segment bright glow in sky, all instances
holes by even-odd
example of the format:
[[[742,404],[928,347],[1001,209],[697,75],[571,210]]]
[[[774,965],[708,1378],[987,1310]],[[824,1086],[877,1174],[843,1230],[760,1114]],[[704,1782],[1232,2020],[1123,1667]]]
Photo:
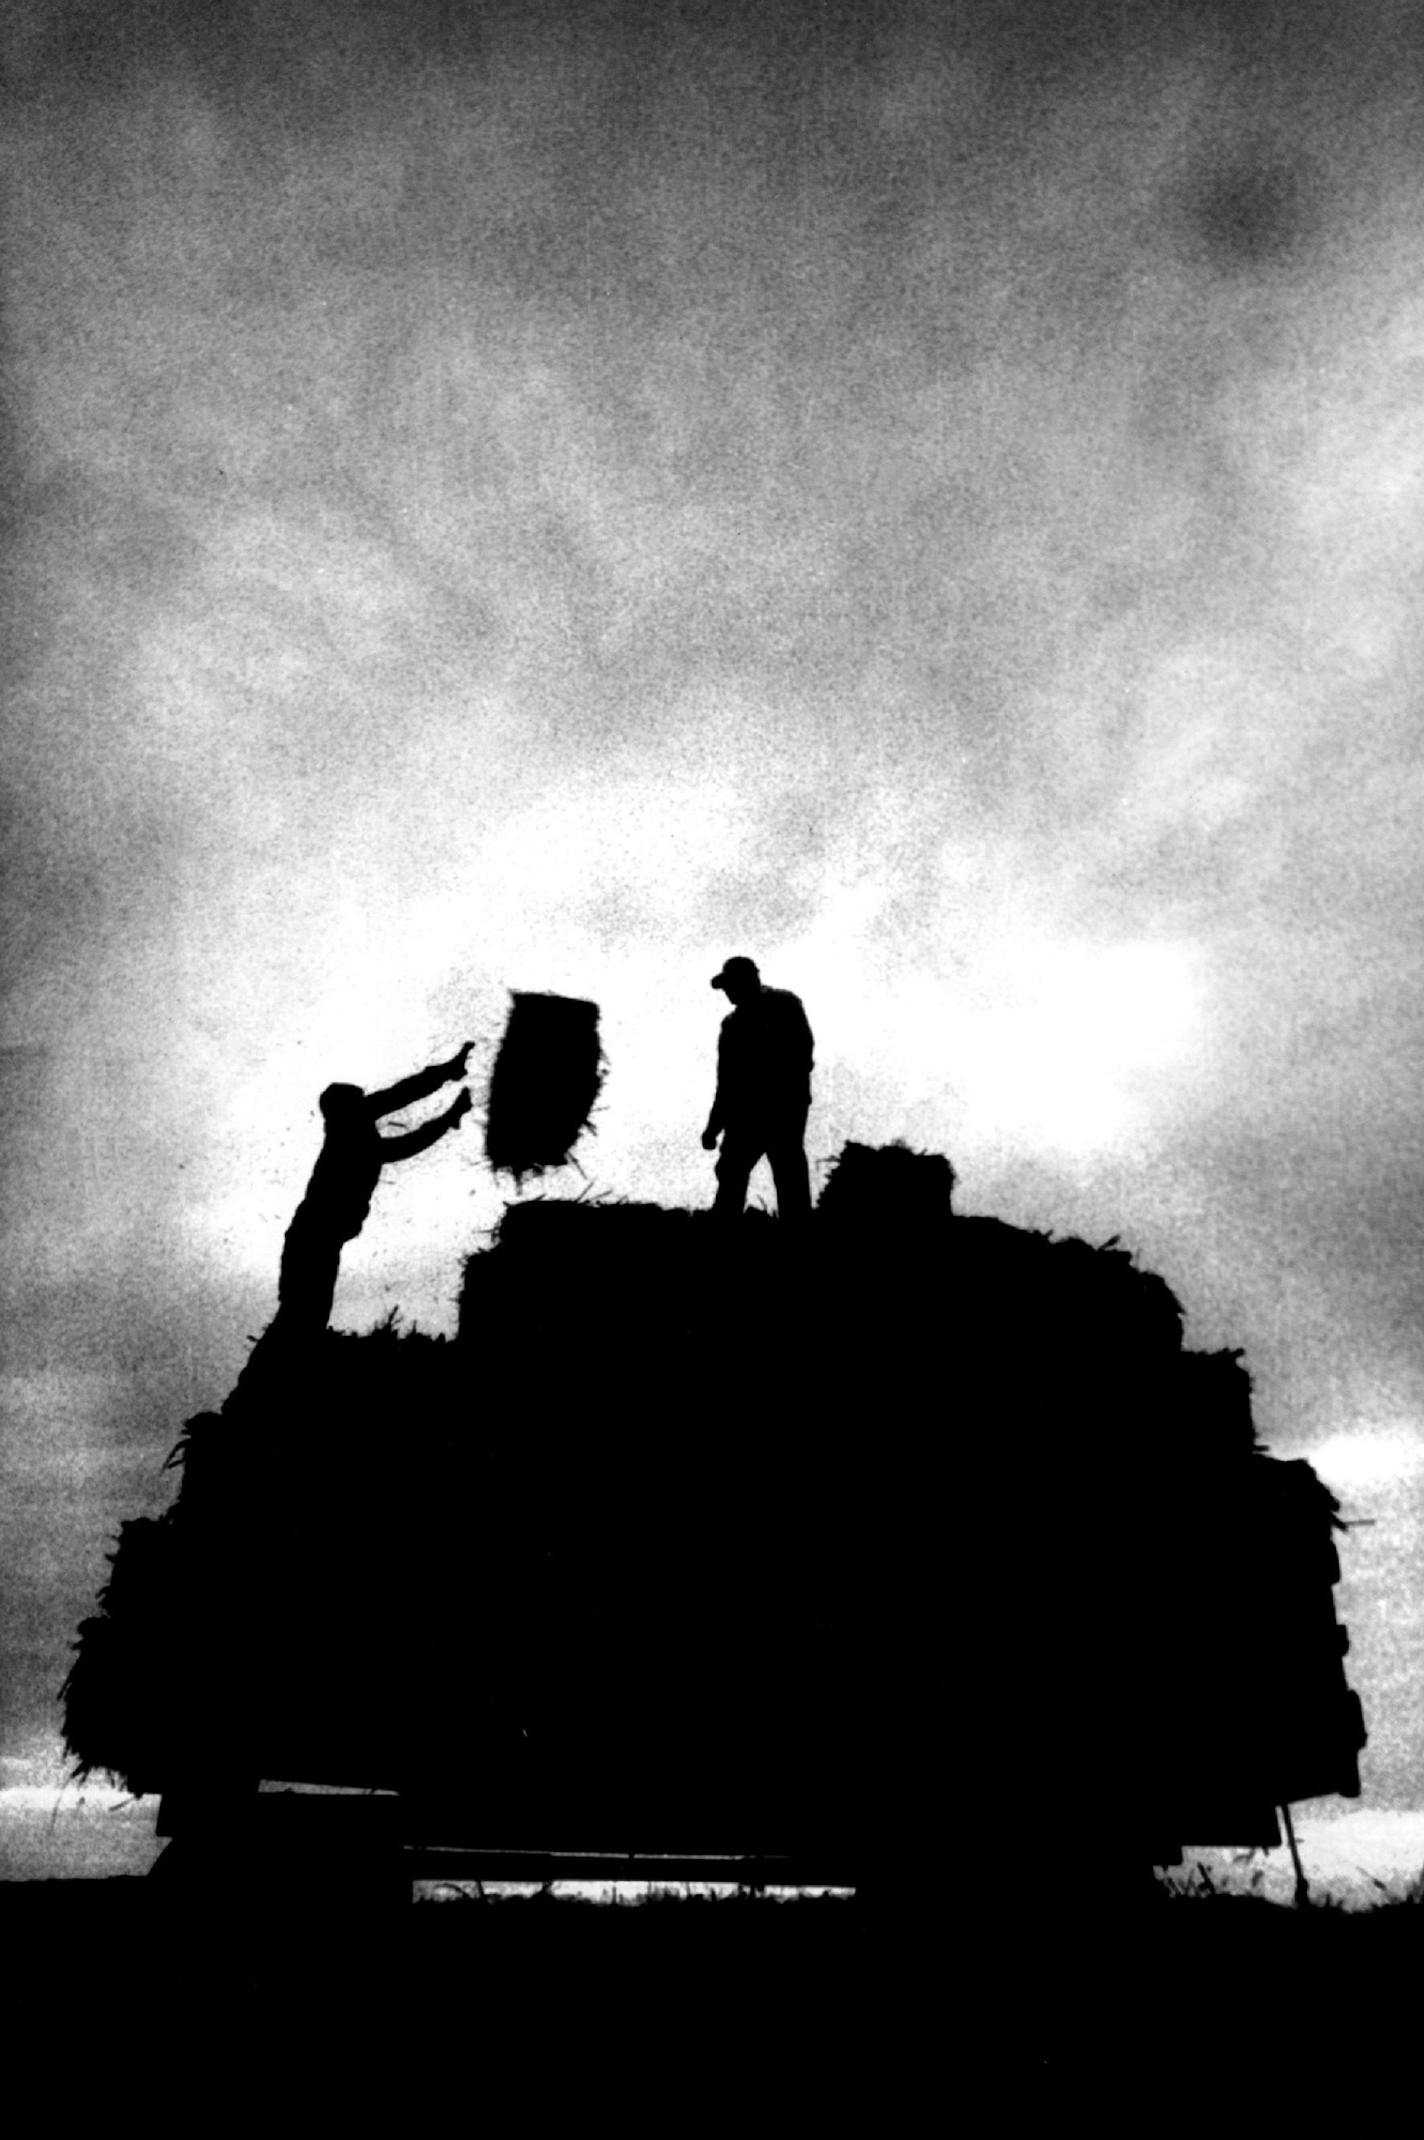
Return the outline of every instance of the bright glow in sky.
[[[1190,1064],[1201,1047],[1202,1003],[1191,951],[1180,944],[1089,945],[1014,937],[988,947],[962,977],[916,973],[876,981],[863,929],[875,896],[864,889],[832,898],[816,930],[766,969],[768,978],[798,989],[818,1019],[818,1058],[823,1076],[849,1055],[912,1097],[945,1095],[945,1059],[952,1059],[959,1102],[984,1139],[1022,1140],[1069,1161],[1125,1141],[1175,1096],[1168,1073]],[[400,942],[372,943],[355,924],[337,929],[329,990],[271,1033],[267,1060],[235,1097],[233,1129],[248,1157],[238,1179],[191,1214],[195,1237],[260,1277],[274,1268],[274,1230],[320,1140],[311,1100],[311,1061],[343,1066],[362,1083],[387,1082],[408,1067],[373,1050],[370,1002],[409,1002],[411,1031],[428,1031],[427,1056],[448,1052],[457,1036],[431,1031],[429,996],[458,960],[466,907],[421,902],[407,914]],[[541,985],[591,992],[603,1005],[610,1070],[602,1134],[580,1156],[600,1184],[632,1194],[641,1170],[628,1153],[628,1125],[682,1137],[690,1161],[710,1088],[722,1001],[705,987],[724,954],[710,941],[700,959],[675,959],[638,944],[613,952],[588,939],[574,954],[529,961]],[[557,904],[581,873],[580,845],[554,822],[515,852],[509,878],[479,906],[501,942],[521,922],[532,939],[540,914],[553,942]],[[458,1154],[411,1167],[402,1198],[404,1224],[433,1234],[452,1198],[495,1187],[469,1178],[478,1155],[476,1124]],[[667,873],[649,878],[671,902],[678,894],[677,829],[663,824]],[[858,1025],[857,1008],[874,1000],[882,1024],[873,1040]],[[475,1067],[477,1081],[492,1056],[490,1005]],[[279,1150],[271,1137],[274,1122],[300,1125]],[[700,857],[680,863],[690,895]],[[439,1112],[448,1094],[403,1119]],[[590,846],[599,835],[585,823],[576,829]],[[546,880],[538,869],[545,852],[555,858]]]
[[[1402,1485],[1424,1471],[1424,1436],[1416,1422],[1404,1421],[1377,1426],[1361,1425],[1337,1432],[1309,1449],[1309,1459],[1319,1475],[1338,1496],[1352,1497]]]
[[[1005,944],[994,963],[1002,1000],[972,1023],[956,1048],[969,1094],[970,1111],[1050,1153],[1075,1156],[1128,1143],[1171,1083],[1153,1085],[1154,1074],[1186,1066],[1201,1046],[1203,1005],[1190,948],[1179,944],[1130,943],[1106,946],[1017,939]]]

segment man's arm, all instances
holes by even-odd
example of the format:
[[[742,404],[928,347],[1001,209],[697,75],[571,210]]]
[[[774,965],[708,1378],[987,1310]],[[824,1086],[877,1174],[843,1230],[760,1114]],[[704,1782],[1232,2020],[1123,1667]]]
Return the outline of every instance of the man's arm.
[[[410,1132],[394,1137],[379,1138],[380,1154],[383,1163],[412,1157],[432,1146],[448,1131],[456,1128],[473,1103],[467,1090],[462,1092],[449,1108],[426,1124]]]
[[[804,1064],[806,1073],[809,1078],[814,1062],[814,1037],[804,1010],[804,1006],[796,999],[798,1017],[799,1039],[804,1051]]]
[[[704,1147],[710,1149],[725,1126],[727,1067],[730,1050],[727,1031],[728,1021],[724,1020],[719,1036],[717,1085],[712,1108],[702,1138]]]
[[[417,1102],[436,1092],[443,1084],[464,1076],[467,1058],[473,1043],[467,1042],[449,1061],[436,1064],[386,1089],[367,1096],[367,1104],[373,1120]]]
[[[814,1040],[801,998],[789,991],[777,991],[776,995],[777,1023],[775,1030],[776,1054],[788,1072],[803,1073],[809,1078],[814,1058]]]

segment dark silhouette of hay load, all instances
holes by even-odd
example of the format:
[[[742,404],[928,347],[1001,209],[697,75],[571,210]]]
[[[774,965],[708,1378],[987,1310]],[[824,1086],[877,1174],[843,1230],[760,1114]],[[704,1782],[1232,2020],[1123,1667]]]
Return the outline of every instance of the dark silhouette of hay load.
[[[566,1164],[587,1124],[603,1080],[597,1003],[550,994],[514,993],[507,1025],[491,1076],[486,1107],[485,1150],[489,1165],[518,1179]]]
[[[480,1837],[517,1847],[681,1849],[855,1848],[864,1863],[924,1849],[992,1763],[997,1816],[1014,1833],[1040,1820],[1046,1779],[1063,1832],[1095,1836],[1115,1878],[1179,1859],[1183,1843],[1275,1845],[1278,1805],[1306,1796],[1357,1796],[1364,1731],[1335,1614],[1337,1504],[1305,1462],[1273,1459],[1256,1439],[1242,1355],[1185,1351],[1181,1310],[1168,1285],[1113,1242],[1095,1247],[949,1211],[954,1171],[942,1156],[850,1146],[805,1237],[751,1214],[732,1236],[708,1213],[585,1199],[523,1201],[466,1265],[457,1338],[326,1332],[295,1373],[286,1354],[259,1351],[221,1411],[192,1420],[174,1457],[181,1493],[166,1516],[128,1524],[62,1695],[70,1756],[181,1805],[212,1778],[264,1777],[401,1791],[422,1823],[478,1775]],[[1132,1788],[1104,1792],[1128,1758]],[[394,1430],[413,1460],[391,1465]]]
[[[79,1751],[82,1773],[88,1773],[83,1750],[99,1747],[108,1772],[125,1777],[137,1796],[158,1788],[173,1757],[172,1719],[184,1712],[183,1637],[173,1624],[181,1578],[182,1530],[172,1522],[172,1510],[163,1517],[134,1519],[121,1524],[114,1551],[107,1555],[111,1571],[99,1592],[96,1612],[79,1624],[76,1660],[60,1691],[67,1741]]]

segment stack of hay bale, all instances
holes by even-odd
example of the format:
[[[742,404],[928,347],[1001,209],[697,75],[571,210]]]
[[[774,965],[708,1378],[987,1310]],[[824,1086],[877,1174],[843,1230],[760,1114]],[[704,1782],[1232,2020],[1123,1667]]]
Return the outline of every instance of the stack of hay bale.
[[[250,1375],[220,1415],[193,1425],[178,1504],[156,1527],[126,1526],[108,1598],[82,1632],[66,1712],[71,1753],[143,1790],[220,1756],[247,1773],[398,1787],[416,1800],[480,1779],[471,1814],[501,1846],[772,1849],[856,1836],[867,1851],[920,1849],[981,1800],[1007,1825],[1052,1815],[1133,1863],[1170,1862],[1183,1843],[1272,1841],[1276,1806],[1296,1796],[1358,1792],[1359,1709],[1345,1684],[1333,1605],[1335,1504],[1305,1465],[1274,1463],[1256,1444],[1240,1356],[1189,1354],[1171,1290],[1123,1253],[952,1214],[949,1162],[931,1155],[849,1147],[803,1237],[752,1213],[730,1233],[705,1214],[593,1201],[523,1203],[466,1267],[457,1339],[328,1338],[302,1388]]]

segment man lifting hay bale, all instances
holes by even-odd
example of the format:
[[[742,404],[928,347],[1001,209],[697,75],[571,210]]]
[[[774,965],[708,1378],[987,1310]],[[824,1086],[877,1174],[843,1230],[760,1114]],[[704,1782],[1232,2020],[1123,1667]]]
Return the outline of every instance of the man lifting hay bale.
[[[343,1244],[361,1232],[384,1165],[419,1154],[457,1126],[473,1104],[468,1090],[462,1090],[450,1107],[423,1126],[398,1136],[383,1137],[376,1126],[382,1117],[428,1097],[444,1084],[463,1078],[472,1043],[466,1043],[452,1058],[371,1095],[355,1084],[335,1083],[323,1090],[319,1103],[325,1125],[324,1142],[305,1193],[286,1234],[279,1275],[279,1308],[271,1330],[287,1336],[318,1336],[325,1330],[331,1313]]]
[[[705,1149],[714,1149],[720,1134],[723,1144],[716,1169],[719,1184],[714,1209],[720,1217],[735,1218],[743,1212],[750,1172],[763,1155],[771,1165],[780,1219],[800,1222],[810,1216],[810,1190],[803,1138],[810,1104],[814,1040],[800,999],[788,991],[765,986],[752,959],[733,956],[710,984],[725,993],[733,1005],[719,1032],[717,1093],[701,1140]]]

